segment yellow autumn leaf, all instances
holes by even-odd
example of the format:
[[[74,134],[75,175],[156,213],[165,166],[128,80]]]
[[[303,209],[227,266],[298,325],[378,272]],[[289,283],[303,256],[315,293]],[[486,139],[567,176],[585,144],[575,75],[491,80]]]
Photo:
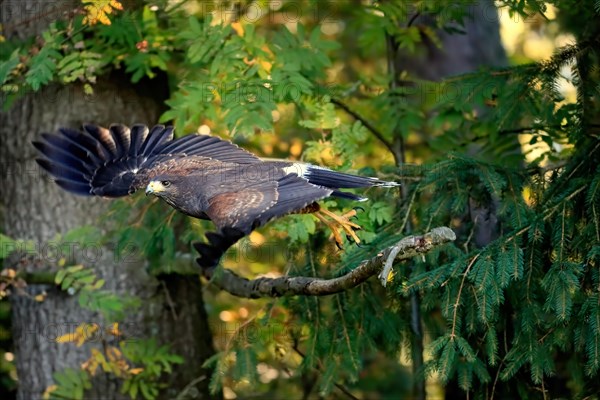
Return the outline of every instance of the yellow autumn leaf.
[[[114,337],[119,337],[123,334],[122,333],[119,329],[119,324],[115,322],[115,323],[112,324],[110,328],[107,329],[107,332],[111,335],[116,336]]]
[[[106,350],[106,353],[109,361],[112,362],[122,359],[122,355],[120,350],[113,346],[109,346]]]
[[[64,343],[71,342],[75,341],[75,334],[73,333],[67,333],[56,338],[55,341],[58,343]]]
[[[7,268],[2,271],[1,275],[5,276],[11,279],[15,277],[16,275],[16,270],[11,268]]]
[[[101,351],[95,348],[91,348],[91,355],[89,359],[82,364],[82,369],[86,370],[93,376],[95,375],[97,370],[99,366],[102,366],[102,370],[105,372],[109,372],[110,368],[109,364],[104,356]]]
[[[43,293],[39,294],[34,297],[35,301],[39,302],[43,302],[45,299],[47,295],[44,291]]]
[[[52,392],[58,389],[58,386],[56,385],[49,385],[45,390],[43,394],[43,399],[46,400],[50,399],[50,396]]]
[[[86,341],[90,339],[94,339],[94,334],[99,328],[98,324],[90,324],[84,323],[76,328],[77,342],[78,347],[82,346]]]
[[[130,370],[129,369],[129,373],[133,375],[136,375],[142,372],[143,372],[144,368],[134,368]]]
[[[260,60],[260,64],[263,69],[268,73],[272,72],[271,71],[272,65],[272,63],[268,61]]]
[[[99,362],[96,357],[94,350],[98,353],[96,349],[92,349],[92,354],[90,358],[81,364],[81,366],[82,370],[87,371],[89,372],[91,376],[95,376],[98,366],[99,366]]]
[[[270,56],[274,56],[274,54],[271,50],[268,45],[266,45],[266,44],[262,46],[261,49],[262,50],[269,54]]]
[[[241,23],[239,22],[232,22],[231,25],[231,27],[235,30],[238,35],[238,36],[243,37],[244,33],[244,29]]]
[[[99,22],[105,25],[110,25],[111,21],[107,16],[115,11],[113,10],[123,10],[123,7],[121,3],[115,0],[82,0],[86,14],[83,20],[84,24],[94,25]]]
[[[59,343],[75,342],[78,347],[82,346],[88,339],[93,338],[94,333],[99,329],[98,324],[91,324],[83,323],[76,328],[74,332],[65,334],[60,336],[56,338],[56,342]]]

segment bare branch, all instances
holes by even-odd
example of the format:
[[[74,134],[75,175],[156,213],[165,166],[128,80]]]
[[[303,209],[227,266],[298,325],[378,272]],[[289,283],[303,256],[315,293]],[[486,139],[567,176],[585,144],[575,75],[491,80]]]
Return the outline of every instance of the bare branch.
[[[391,143],[385,138],[382,132],[377,129],[374,125],[356,111],[351,108],[345,103],[341,100],[336,98],[332,98],[331,102],[339,107],[354,118],[362,123],[363,126],[368,130],[394,155],[394,150]]]
[[[211,283],[235,296],[246,298],[275,297],[299,295],[320,296],[335,294],[357,286],[378,273],[389,258],[391,254],[395,254],[394,260],[406,260],[425,253],[436,247],[456,239],[454,232],[448,227],[438,227],[423,235],[415,235],[404,238],[396,244],[381,251],[371,259],[363,261],[359,266],[346,274],[338,277],[327,279],[312,277],[291,277],[287,276],[276,278],[270,278],[262,277],[251,280],[240,276],[228,269],[222,269],[218,270],[208,269],[204,271],[206,278],[211,279]]]

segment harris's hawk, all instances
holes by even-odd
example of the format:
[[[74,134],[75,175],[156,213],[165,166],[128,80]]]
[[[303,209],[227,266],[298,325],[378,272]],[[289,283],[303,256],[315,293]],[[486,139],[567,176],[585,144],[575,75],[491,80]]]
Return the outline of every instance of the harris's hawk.
[[[341,243],[340,231],[325,219],[323,213],[337,222],[344,231],[358,241],[353,229],[360,228],[345,217],[321,210],[316,201],[332,196],[363,202],[367,198],[338,190],[342,188],[360,188],[376,186],[393,187],[398,183],[343,173],[305,163],[261,159],[230,142],[212,136],[192,134],[173,139],[174,127],[135,125],[131,128],[114,123],[108,129],[93,125],[83,125],[83,131],[61,128],[57,134],[42,134],[41,140],[32,143],[43,156],[35,161],[54,178],[59,187],[75,194],[89,196],[118,197],[129,195],[141,189],[162,199],[179,211],[195,218],[210,219],[216,226],[219,232],[206,234],[209,244],[194,244],[201,256],[197,262],[203,267],[214,267],[224,252],[239,239],[270,220],[292,213],[313,212],[332,228],[337,244]]]

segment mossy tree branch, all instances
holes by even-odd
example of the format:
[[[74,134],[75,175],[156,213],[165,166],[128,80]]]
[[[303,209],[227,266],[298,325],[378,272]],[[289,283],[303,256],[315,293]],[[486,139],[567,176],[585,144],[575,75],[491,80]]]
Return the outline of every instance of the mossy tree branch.
[[[292,277],[288,276],[273,278],[262,277],[251,280],[240,276],[228,269],[207,269],[203,271],[206,278],[210,279],[212,284],[237,297],[250,298],[292,296],[296,295],[315,296],[321,296],[335,294],[356,287],[381,271],[385,264],[391,265],[392,261],[406,260],[428,252],[436,247],[455,240],[456,236],[450,228],[444,227],[438,227],[423,235],[413,235],[404,238],[394,245],[379,252],[372,258],[364,261],[357,267],[351,271],[341,276],[328,279],[313,277],[296,276]],[[387,272],[383,274],[387,277]]]

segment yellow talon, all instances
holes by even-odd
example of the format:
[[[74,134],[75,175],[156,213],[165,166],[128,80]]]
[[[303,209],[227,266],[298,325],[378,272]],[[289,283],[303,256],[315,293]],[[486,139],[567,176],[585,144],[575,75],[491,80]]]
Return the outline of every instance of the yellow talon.
[[[352,210],[347,213],[342,215],[338,215],[325,209],[321,209],[318,211],[314,212],[315,216],[326,225],[327,225],[332,232],[337,246],[341,249],[343,248],[343,241],[340,233],[340,229],[344,230],[348,239],[353,240],[356,244],[360,244],[360,240],[354,231],[362,228],[357,224],[353,223],[348,219],[356,215],[356,210]],[[328,217],[334,221],[329,221],[326,217]]]

